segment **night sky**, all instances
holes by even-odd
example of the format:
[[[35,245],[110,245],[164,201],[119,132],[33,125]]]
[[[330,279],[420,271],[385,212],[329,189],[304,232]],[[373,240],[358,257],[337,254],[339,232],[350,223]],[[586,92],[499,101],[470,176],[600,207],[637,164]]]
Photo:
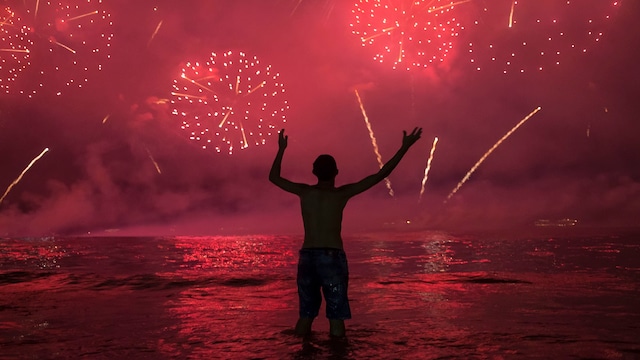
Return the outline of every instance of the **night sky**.
[[[311,164],[318,154],[331,153],[339,165],[338,186],[374,173],[379,167],[355,91],[360,95],[384,162],[401,146],[402,130],[423,127],[423,138],[413,146],[389,179],[396,196],[390,197],[384,183],[353,199],[345,211],[345,232],[403,228],[457,229],[531,227],[537,219],[577,219],[579,226],[640,226],[640,121],[640,50],[640,2],[603,0],[574,1],[536,0],[469,0],[451,8],[446,0],[406,9],[403,18],[370,2],[328,0],[156,1],[146,0],[62,1],[60,5],[33,0],[2,1],[0,91],[0,194],[8,188],[35,157],[48,148],[0,202],[0,235],[117,234],[302,233],[297,197],[275,187],[266,179],[277,148],[277,130],[285,127],[290,141],[283,163],[283,176],[293,181],[312,183]],[[210,135],[213,144],[205,148],[182,128],[184,119],[194,128],[193,114],[210,112],[203,103],[180,101],[174,83],[230,103],[231,96],[236,111],[248,114],[246,119],[224,119],[231,141],[238,141],[230,155],[222,136]],[[236,57],[257,57],[262,74],[272,72],[285,92],[269,80],[259,86],[216,63],[208,72],[218,83],[211,86],[196,78],[190,85],[181,76],[187,63],[201,63],[230,51]],[[540,110],[494,150],[447,202],[447,197],[479,159],[524,117],[539,106]],[[418,196],[433,140],[439,138],[421,201]],[[256,130],[261,117],[263,129],[242,148],[242,132]],[[265,111],[245,100],[264,93]],[[265,114],[284,103],[289,107],[274,117]],[[223,121],[222,112],[210,122],[214,132]],[[431,24],[425,29],[406,27],[408,23]],[[411,2],[396,0],[382,3],[405,5]],[[405,57],[395,65],[401,47]],[[250,86],[239,96],[240,86]],[[242,131],[231,126],[242,123]]]

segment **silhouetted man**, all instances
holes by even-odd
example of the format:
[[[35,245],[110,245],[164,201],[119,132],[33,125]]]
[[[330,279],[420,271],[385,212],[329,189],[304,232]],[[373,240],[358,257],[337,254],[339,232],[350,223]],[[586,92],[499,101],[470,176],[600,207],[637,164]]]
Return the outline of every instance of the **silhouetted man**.
[[[269,180],[282,189],[300,197],[304,231],[304,240],[299,255],[297,282],[299,298],[299,319],[295,327],[296,334],[305,335],[311,331],[312,322],[317,315],[322,301],[321,290],[326,302],[326,315],[330,323],[330,334],[334,336],[344,336],[345,332],[344,320],[352,318],[347,295],[348,281],[348,268],[341,235],[343,211],[349,199],[356,195],[365,191],[389,176],[409,149],[421,137],[422,129],[417,127],[408,135],[404,130],[401,148],[377,173],[366,177],[358,182],[336,187],[335,180],[338,170],[335,160],[331,155],[321,155],[313,162],[313,173],[318,179],[317,184],[311,185],[289,181],[281,176],[281,164],[289,137],[284,135],[284,129],[279,132],[278,150],[269,175]]]

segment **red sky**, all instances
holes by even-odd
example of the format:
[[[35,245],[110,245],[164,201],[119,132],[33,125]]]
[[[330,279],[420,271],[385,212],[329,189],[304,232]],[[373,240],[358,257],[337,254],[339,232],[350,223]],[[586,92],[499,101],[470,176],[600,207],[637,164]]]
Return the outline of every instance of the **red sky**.
[[[60,19],[71,19],[73,11],[42,7],[36,15],[33,5],[18,0],[4,2],[15,14],[10,20],[31,29],[22,33],[19,26],[3,25],[3,48],[29,48],[29,65],[17,61],[21,52],[1,51],[3,91],[0,103],[0,191],[4,191],[45,147],[50,149],[7,194],[0,206],[0,235],[96,234],[109,229],[135,229],[136,233],[183,234],[302,232],[296,199],[267,182],[267,174],[277,147],[275,134],[262,136],[266,144],[235,150],[231,155],[203,149],[181,129],[181,118],[172,115],[173,86],[186,62],[207,61],[213,52],[242,51],[279,73],[288,106],[286,121],[265,121],[277,129],[286,127],[289,143],[282,174],[294,181],[313,182],[311,163],[319,153],[333,153],[340,169],[337,184],[355,181],[376,171],[378,166],[354,90],[359,91],[384,161],[398,149],[403,131],[421,125],[425,133],[390,177],[396,197],[390,198],[383,183],[352,201],[345,213],[345,232],[375,229],[411,220],[413,227],[456,229],[483,227],[531,226],[536,219],[576,218],[584,226],[623,225],[637,226],[640,209],[640,181],[638,141],[640,31],[636,22],[640,7],[635,1],[592,0],[567,8],[552,0],[522,3],[514,9],[513,28],[508,28],[511,0],[471,1],[435,17],[423,9],[408,10],[414,17],[395,20],[435,24],[426,30],[406,29],[406,35],[379,36],[366,45],[352,30],[367,27],[355,24],[354,3],[334,0],[224,1],[93,1],[78,11],[85,14],[94,9],[108,18],[67,20],[65,24],[83,21],[81,30],[60,25]],[[443,202],[481,156],[525,116],[539,105],[543,109],[493,151],[449,201]],[[422,50],[438,60],[425,68],[392,69],[392,63],[373,61],[382,52],[399,53],[399,38],[407,55],[401,65],[429,57],[415,55]],[[422,201],[418,203],[420,185],[434,136],[440,138]],[[456,34],[441,41],[450,45],[446,52],[417,41],[438,39],[438,30],[455,28]],[[246,127],[256,126],[259,109],[252,106]],[[378,16],[367,22],[377,29],[386,26]],[[77,48],[75,55],[52,41]],[[380,12],[367,3],[360,8]],[[194,106],[178,109],[193,113]]]

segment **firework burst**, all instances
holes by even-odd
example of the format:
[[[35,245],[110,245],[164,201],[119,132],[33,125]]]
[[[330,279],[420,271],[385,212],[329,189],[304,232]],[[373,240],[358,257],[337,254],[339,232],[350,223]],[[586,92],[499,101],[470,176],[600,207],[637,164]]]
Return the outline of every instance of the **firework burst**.
[[[469,38],[467,45],[470,61],[478,70],[494,69],[504,73],[539,71],[559,65],[570,58],[587,52],[589,48],[601,40],[607,24],[620,6],[621,2],[612,0],[592,1],[587,4],[583,1],[538,0],[534,1],[518,0],[496,0],[489,2],[474,0],[468,9],[473,9],[474,19],[467,27]]]
[[[174,80],[171,103],[172,107],[172,114],[178,118],[181,129],[185,131],[190,140],[197,141],[202,148],[231,154],[236,149],[241,149],[265,144],[267,137],[271,135],[275,128],[286,121],[285,114],[289,107],[285,94],[285,88],[279,81],[279,74],[273,70],[271,65],[262,64],[256,56],[249,56],[243,52],[228,51],[221,54],[212,53],[205,61],[190,61],[183,66],[178,78]]]
[[[350,25],[352,29],[352,33],[360,38],[363,46],[371,48],[374,53],[373,59],[378,62],[388,64],[394,69],[400,69],[423,68],[444,62],[449,53],[453,49],[455,40],[462,28],[455,15],[458,8],[470,0],[456,2],[440,0],[361,0],[356,2],[353,11],[354,20]]]
[[[12,85],[12,91],[32,95],[41,92],[60,94],[67,88],[82,88],[95,73],[101,71],[104,63],[110,59],[110,49],[113,38],[111,16],[102,0],[93,0],[57,2],[35,0],[37,1],[15,1],[13,8],[21,16],[14,15],[2,23],[13,24],[5,30],[3,24],[3,33],[13,31],[13,37],[8,38],[13,45],[7,47],[26,51],[16,56],[21,61],[13,60],[2,72],[23,72],[25,80]],[[28,54],[28,60],[24,60],[25,54]],[[29,65],[29,71],[24,70]],[[5,91],[9,90],[4,86]]]
[[[16,82],[19,78],[26,70],[30,64],[30,50],[33,44],[26,26],[22,25],[22,19],[9,7],[5,7],[0,10],[0,91],[8,94],[14,91],[20,92],[20,90],[14,90]]]

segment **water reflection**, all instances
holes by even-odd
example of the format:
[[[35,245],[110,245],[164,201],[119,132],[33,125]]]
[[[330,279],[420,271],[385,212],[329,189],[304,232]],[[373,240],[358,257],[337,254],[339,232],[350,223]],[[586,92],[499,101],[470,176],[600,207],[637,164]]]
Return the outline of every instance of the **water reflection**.
[[[509,238],[486,236],[454,236],[444,233],[373,234],[345,240],[351,270],[350,295],[354,317],[348,324],[347,340],[339,343],[327,337],[328,323],[322,316],[316,322],[312,336],[304,340],[293,336],[292,327],[297,317],[295,271],[300,237],[245,236],[237,237],[0,239],[0,345],[3,355],[12,358],[28,357],[153,358],[377,358],[453,358],[572,357],[631,358],[640,353],[640,312],[637,300],[640,293],[640,245],[637,236],[573,237],[554,236]]]

